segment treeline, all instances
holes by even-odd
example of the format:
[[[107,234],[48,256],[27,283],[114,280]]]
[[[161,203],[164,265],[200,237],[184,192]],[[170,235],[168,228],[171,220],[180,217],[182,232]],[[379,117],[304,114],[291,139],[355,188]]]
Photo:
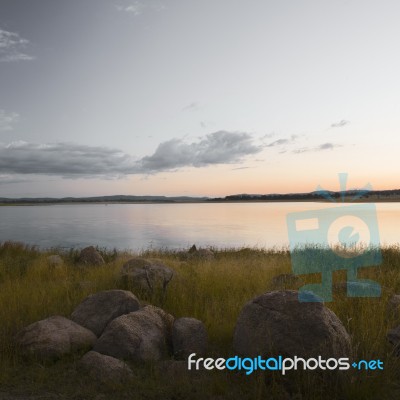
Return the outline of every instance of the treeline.
[[[305,193],[272,194],[244,194],[230,195],[223,198],[216,198],[210,199],[207,201],[284,201],[298,201],[305,200],[303,201],[333,200],[337,201],[342,198],[348,201],[351,200],[355,200],[373,198],[381,198],[400,197],[400,189],[393,190],[372,191],[358,190],[339,191],[337,192],[331,191],[320,191]]]

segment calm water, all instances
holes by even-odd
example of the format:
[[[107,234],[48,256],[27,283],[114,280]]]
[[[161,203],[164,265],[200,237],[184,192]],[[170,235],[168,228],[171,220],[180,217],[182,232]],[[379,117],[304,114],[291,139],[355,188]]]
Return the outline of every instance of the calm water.
[[[95,245],[110,248],[140,250],[152,248],[167,248],[171,249],[186,248],[194,243],[199,246],[213,246],[224,248],[246,246],[269,247],[276,246],[280,247],[289,245],[286,224],[286,215],[291,212],[314,210],[332,206],[331,204],[309,203],[277,203],[271,203],[150,204],[68,205],[24,206],[0,207],[0,242],[8,240],[24,242],[46,248],[55,246],[68,248]],[[400,203],[381,203],[377,205],[380,234],[382,244],[392,244],[400,242]]]

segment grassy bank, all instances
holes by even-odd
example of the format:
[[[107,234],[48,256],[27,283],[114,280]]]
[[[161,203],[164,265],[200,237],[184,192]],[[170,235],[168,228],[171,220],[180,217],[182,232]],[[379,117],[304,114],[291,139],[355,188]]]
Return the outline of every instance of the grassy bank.
[[[24,326],[52,315],[69,316],[74,308],[89,294],[102,290],[120,288],[125,289],[119,278],[119,269],[133,254],[101,251],[107,265],[91,268],[80,268],[76,265],[77,251],[63,252],[41,252],[23,245],[6,243],[0,246],[0,400],[3,393],[40,395],[49,398],[99,399],[99,392],[106,397],[133,399],[238,398],[246,399],[281,398],[282,392],[279,384],[266,389],[262,376],[255,374],[249,377],[222,372],[208,373],[203,382],[172,381],[158,374],[154,367],[134,368],[138,377],[130,386],[97,388],[76,370],[77,355],[50,365],[44,365],[22,360],[14,345],[13,336]],[[135,293],[140,299],[161,307],[176,317],[190,316],[203,320],[209,333],[210,355],[232,355],[232,336],[236,320],[241,309],[246,302],[270,289],[273,276],[291,271],[290,254],[284,250],[236,249],[216,251],[214,261],[194,260],[182,262],[176,253],[165,251],[152,251],[140,255],[159,258],[176,271],[165,299],[148,297],[143,293]],[[400,249],[396,247],[383,248],[383,262],[380,268],[366,269],[361,275],[378,281],[384,287],[381,298],[351,299],[340,293],[335,294],[334,302],[327,304],[339,317],[350,334],[357,358],[384,360],[385,371],[347,372],[343,387],[319,380],[317,376],[293,376],[304,398],[311,399],[349,398],[354,399],[390,399],[400,397],[400,363],[393,353],[393,347],[386,341],[386,332],[400,323],[386,313],[388,298],[394,293],[400,293]],[[47,255],[58,253],[64,258],[64,265],[59,268],[49,267]],[[344,281],[345,277],[341,271],[333,276],[336,281]]]

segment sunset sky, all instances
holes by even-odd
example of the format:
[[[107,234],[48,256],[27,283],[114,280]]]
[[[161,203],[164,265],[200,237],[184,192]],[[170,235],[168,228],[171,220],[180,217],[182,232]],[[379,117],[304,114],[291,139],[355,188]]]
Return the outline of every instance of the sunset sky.
[[[369,181],[374,189],[400,188],[400,22],[400,2],[395,0],[73,0],[0,0],[0,197],[83,196],[116,194],[218,196],[240,193],[312,192],[319,185],[327,189],[339,190],[338,172],[349,173],[349,188],[363,187]]]

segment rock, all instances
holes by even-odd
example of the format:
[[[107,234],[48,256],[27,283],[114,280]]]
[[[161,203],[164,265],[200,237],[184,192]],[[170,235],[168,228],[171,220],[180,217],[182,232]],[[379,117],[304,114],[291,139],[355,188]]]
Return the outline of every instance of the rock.
[[[62,316],[53,316],[34,323],[26,327],[16,335],[16,342],[24,355],[34,356],[43,361],[58,359],[67,354],[92,347],[97,338],[93,332]]]
[[[105,262],[103,258],[99,252],[92,246],[90,246],[81,250],[78,260],[78,263],[83,265],[87,265],[96,266],[105,264]]]
[[[47,257],[47,261],[50,267],[57,268],[58,268],[62,267],[64,263],[62,258],[58,255],[51,255]]]
[[[213,252],[209,249],[197,249],[195,245],[194,245],[187,251],[180,251],[176,253],[179,259],[179,260],[183,261],[196,260],[211,261],[215,259],[215,256]]]
[[[391,296],[387,305],[387,313],[389,317],[389,318],[393,318],[396,320],[400,320],[400,295],[395,294]]]
[[[195,244],[193,244],[188,251],[189,254],[192,254],[197,252],[197,248]]]
[[[350,338],[343,325],[336,315],[321,303],[317,302],[298,302],[298,291],[272,291],[264,294],[247,303],[242,310],[236,324],[233,344],[236,351],[241,355],[250,357],[272,355],[311,357],[323,356],[329,358],[333,357],[337,358],[350,356]]]
[[[295,275],[291,274],[281,274],[272,278],[271,283],[271,287],[276,290],[281,289],[294,288],[298,288],[303,285],[303,282],[301,278]]]
[[[160,261],[155,259],[133,258],[126,262],[121,269],[121,274],[122,278],[134,284],[140,290],[148,291],[152,293],[159,291],[165,294],[169,283],[172,279],[174,275],[174,272]]]
[[[104,384],[122,384],[134,377],[134,375],[130,367],[124,362],[115,358],[92,351],[90,351],[82,357],[78,364],[78,368],[88,374],[92,379]]]
[[[202,322],[194,318],[179,318],[174,321],[172,332],[173,351],[175,358],[187,358],[190,354],[195,353],[199,356],[201,356],[205,354],[207,348],[208,338],[206,328]]]
[[[109,322],[121,315],[136,311],[140,308],[139,300],[131,292],[122,290],[109,290],[96,293],[87,297],[76,307],[71,316],[72,320],[77,323],[94,332],[99,337],[102,333]]]
[[[100,353],[121,359],[127,359],[139,362],[156,361],[161,359],[169,354],[170,350],[170,344],[171,326],[173,321],[173,317],[162,310],[152,306],[146,306],[138,311],[123,315],[110,322],[94,346],[94,350]]]
[[[205,261],[211,261],[215,259],[215,255],[214,254],[211,250],[207,249],[200,249],[198,250],[194,251],[196,252],[189,253],[189,260],[191,259]]]
[[[199,259],[207,261],[211,261],[215,259],[215,255],[214,255],[213,251],[212,251],[208,249],[199,249],[196,254],[196,257]]]

